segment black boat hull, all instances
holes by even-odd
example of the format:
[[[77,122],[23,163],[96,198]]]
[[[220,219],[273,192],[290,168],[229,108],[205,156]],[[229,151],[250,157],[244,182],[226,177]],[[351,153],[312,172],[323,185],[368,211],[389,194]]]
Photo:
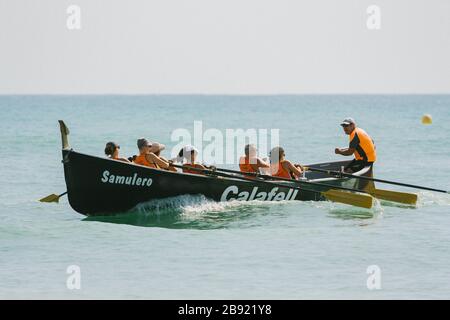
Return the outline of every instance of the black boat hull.
[[[150,168],[80,153],[67,149],[62,152],[69,203],[74,210],[84,215],[107,215],[125,212],[144,202],[154,199],[158,199],[183,195],[203,195],[208,198],[217,201],[228,201],[235,200],[248,201],[252,200],[271,201],[293,200],[312,201],[318,201],[325,200],[321,193],[329,188],[309,185],[303,190],[293,189],[299,186],[290,182],[275,182],[286,186],[275,186],[257,181],[252,182],[231,178],[178,173]],[[344,178],[340,179],[327,178],[316,174],[317,181],[325,180],[327,184],[362,189],[366,186],[360,185],[360,180]],[[318,164],[313,166],[334,170],[338,169],[347,162],[333,162],[335,163]]]

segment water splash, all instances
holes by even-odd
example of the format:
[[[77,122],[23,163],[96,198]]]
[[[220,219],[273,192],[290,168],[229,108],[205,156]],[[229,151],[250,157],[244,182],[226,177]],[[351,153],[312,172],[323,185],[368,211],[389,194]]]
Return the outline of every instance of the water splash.
[[[450,206],[450,195],[448,194],[439,193],[427,191],[423,191],[418,193],[419,197],[418,198],[418,207],[439,206]]]
[[[219,202],[209,199],[202,195],[184,195],[180,196],[149,201],[138,205],[130,211],[136,211],[143,214],[151,214],[158,215],[170,213],[174,213],[184,215],[199,215],[211,213],[220,213],[233,211],[241,209],[256,207],[263,207],[286,204],[291,202],[287,201],[274,201],[268,202],[256,201],[237,201]]]
[[[253,226],[259,217],[267,215],[273,216],[293,213],[288,207],[302,207],[319,209],[330,213],[332,217],[346,220],[350,219],[361,220],[375,219],[383,216],[383,208],[380,202],[375,199],[374,205],[370,210],[327,201],[241,201],[217,202],[200,195],[184,195],[170,198],[152,200],[138,205],[128,212],[114,216],[100,217],[89,217],[84,220],[129,224],[138,226],[192,229],[217,229],[235,226],[242,228],[246,225]]]
[[[94,217],[89,217],[84,220],[89,221],[98,221],[123,224],[127,224],[146,227],[159,227],[181,229],[214,229],[227,228],[236,223],[242,228],[244,220],[245,221],[254,219],[255,215],[267,214],[271,214],[273,210],[266,210],[270,207],[291,204],[292,206],[292,201],[269,202],[255,201],[245,202],[241,201],[217,202],[209,199],[202,195],[184,195],[175,197],[148,201],[140,204],[128,212],[112,216]]]
[[[383,217],[384,211],[382,204],[378,199],[374,198],[373,208],[367,209],[341,204],[339,203],[326,201],[322,202],[311,202],[311,205],[317,208],[327,211],[331,217],[343,220],[354,220],[359,221],[366,220],[370,220],[374,221]]]
[[[185,195],[181,196],[173,197],[170,198],[158,199],[138,204],[135,208],[131,209],[130,212],[136,212],[141,214],[150,215],[148,214],[157,215],[172,213],[181,214],[184,207],[196,206],[200,206],[205,203],[209,202],[207,198],[201,195],[196,196],[190,195]]]

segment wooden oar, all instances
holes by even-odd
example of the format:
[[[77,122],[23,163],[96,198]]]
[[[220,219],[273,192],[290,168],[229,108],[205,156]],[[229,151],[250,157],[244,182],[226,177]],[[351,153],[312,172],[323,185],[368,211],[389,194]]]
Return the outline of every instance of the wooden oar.
[[[54,202],[55,203],[59,203],[59,199],[63,196],[67,194],[67,191],[59,195],[53,194],[47,196],[39,200],[41,202],[50,203]]]
[[[350,192],[354,192],[370,194],[368,191],[333,185],[324,183],[308,181],[304,180],[298,180],[286,178],[278,177],[257,173],[237,171],[235,170],[220,168],[216,168],[213,170],[214,172],[218,171],[231,173],[238,174],[242,176],[252,176],[260,178],[267,180],[276,180],[290,182],[302,185],[313,185],[322,187],[330,189],[337,189],[346,191]],[[256,181],[253,178],[252,181]],[[236,176],[231,176],[234,177]]]
[[[200,173],[205,173],[224,177],[242,180],[252,182],[256,182],[266,184],[273,186],[277,186],[285,188],[291,188],[296,190],[313,192],[322,194],[325,198],[331,201],[355,206],[370,209],[373,205],[373,197],[367,194],[364,194],[348,192],[332,189],[322,192],[305,188],[301,188],[278,183],[274,182],[270,182],[263,180],[236,176],[220,172],[221,169],[214,170],[204,169],[189,167],[189,170],[197,171]],[[179,165],[171,164],[171,166],[182,169],[186,167]],[[281,180],[285,180],[295,182],[300,182],[300,181],[289,179],[278,179]],[[242,174],[242,172],[235,171],[238,173]],[[330,186],[333,187],[340,188],[335,186]]]
[[[353,192],[365,193],[377,198],[380,199],[393,202],[396,202],[409,205],[416,205],[418,198],[417,194],[378,189],[372,188],[370,189],[360,190],[343,187],[334,186],[329,184],[313,182],[309,181],[302,181],[284,178],[276,177],[265,175],[258,173],[244,173],[240,171],[233,170],[220,168],[217,168],[216,170],[225,172],[234,173],[242,175],[248,175],[256,177],[260,177],[265,179],[276,180],[280,180],[292,182],[300,184],[309,184],[327,187],[331,189],[338,189]],[[344,193],[344,195],[348,195],[348,193]],[[330,193],[328,198],[332,196]]]
[[[220,168],[216,170],[227,172],[249,175],[257,177],[261,177],[266,179],[275,180],[281,180],[307,184],[312,184],[332,188],[340,188],[338,189],[354,192],[366,193],[372,196],[383,200],[405,204],[410,205],[416,205],[418,198],[417,194],[401,192],[379,189],[373,188],[362,190],[353,189],[344,187],[337,187],[329,184],[313,182],[309,181],[301,181],[290,179],[274,177],[257,173],[245,173],[238,171],[227,169],[220,169]],[[305,167],[306,170],[309,167]]]
[[[332,189],[321,193],[329,200],[332,201],[346,204],[369,209],[373,207],[373,197],[367,194],[360,194],[343,191]]]
[[[354,178],[371,181],[401,186],[418,189],[431,191],[450,194],[450,191],[449,191],[421,186],[403,183],[374,178],[367,177],[350,174],[344,172],[327,170],[309,167],[306,168],[310,170],[310,171],[314,171],[319,172],[326,173],[330,175],[337,175],[341,176]]]
[[[416,205],[418,200],[418,195],[414,193],[410,193],[388,190],[381,189],[370,187],[365,190],[373,196],[379,199],[394,202],[410,205]],[[387,184],[386,180],[377,179],[368,177],[352,175],[353,174],[342,173],[339,171],[333,171],[321,169],[316,168],[306,167],[307,170],[325,173],[329,175],[333,175],[350,177],[365,180],[379,182],[385,181]],[[432,189],[435,191],[441,192],[445,190],[440,190]],[[406,184],[394,183],[401,186]],[[411,186],[410,184],[405,186]],[[429,187],[425,189],[430,189]]]
[[[410,205],[416,205],[418,200],[418,195],[413,193],[409,193],[387,190],[380,189],[374,188],[370,188],[366,190],[367,192],[373,196],[379,199],[394,202]]]

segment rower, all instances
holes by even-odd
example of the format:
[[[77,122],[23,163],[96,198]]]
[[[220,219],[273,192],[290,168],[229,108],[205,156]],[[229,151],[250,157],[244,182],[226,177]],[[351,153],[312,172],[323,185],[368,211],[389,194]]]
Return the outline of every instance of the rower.
[[[362,129],[357,127],[353,118],[346,118],[341,124],[345,133],[349,136],[350,143],[348,148],[336,148],[334,153],[346,156],[350,156],[353,154],[355,158],[344,168],[344,171],[351,173],[357,172],[367,167],[372,167],[376,159],[376,148],[373,139]]]
[[[113,160],[116,160],[124,162],[131,162],[127,159],[119,156],[119,153],[120,147],[117,143],[113,142],[108,142],[106,145],[104,152],[108,157],[109,158]]]
[[[245,147],[245,155],[240,157],[239,163],[239,167],[241,172],[257,173],[260,173],[260,169],[264,168],[268,168],[271,166],[270,165],[261,159],[257,157],[257,149],[255,145],[251,144],[247,144]]]
[[[158,169],[168,169],[170,165],[169,162],[157,156],[152,150],[152,144],[148,140],[144,138],[137,139],[137,146],[139,150],[140,154],[135,158],[134,163],[140,165]]]
[[[166,157],[161,156],[161,152],[165,149],[165,145],[157,142],[152,142],[150,152],[154,153],[156,156],[165,161],[169,163],[169,165],[170,165],[172,161],[165,158]],[[177,170],[175,167],[171,166],[168,167],[163,169],[170,171],[177,172]]]
[[[198,154],[198,150],[193,146],[191,145],[187,145],[180,150],[176,159],[176,161],[182,163],[183,163],[185,159],[186,161],[183,165],[183,170],[182,168],[183,173],[198,174],[202,175],[203,173],[199,171],[195,170],[192,170],[192,168],[198,169],[205,170],[208,168],[202,164],[196,163],[196,158]]]
[[[276,147],[271,150],[270,155],[270,166],[271,176],[278,177],[290,179],[297,179],[301,177],[303,173],[303,167],[298,164],[293,164],[289,161],[285,159],[285,153],[283,147]]]

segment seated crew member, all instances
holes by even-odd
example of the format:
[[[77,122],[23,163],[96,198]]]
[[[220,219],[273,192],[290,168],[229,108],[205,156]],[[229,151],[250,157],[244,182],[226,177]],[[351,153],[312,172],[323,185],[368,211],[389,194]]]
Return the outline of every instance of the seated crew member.
[[[150,151],[151,152],[153,153],[161,159],[171,164],[172,161],[171,160],[167,160],[165,157],[161,156],[161,150],[162,152],[165,148],[165,145],[157,142],[152,142]],[[177,169],[175,167],[171,166],[167,167],[169,168],[165,168],[165,170],[176,172],[177,172]]]
[[[335,153],[340,155],[349,156],[354,155],[355,159],[346,166],[344,170],[347,172],[352,173],[357,172],[368,166],[372,166],[376,160],[376,148],[373,139],[362,129],[357,127],[355,122],[353,118],[346,118],[341,124],[345,133],[349,136],[350,143],[348,148],[336,148]]]
[[[241,172],[257,173],[260,173],[260,169],[263,168],[270,168],[270,165],[264,161],[257,157],[257,149],[255,145],[251,144],[247,144],[245,147],[245,155],[240,157],[239,163],[239,167]]]
[[[297,164],[293,164],[289,161],[285,159],[285,153],[283,147],[276,147],[271,150],[270,155],[270,166],[271,176],[278,177],[290,179],[297,179],[302,176],[303,170],[302,166]]]
[[[167,161],[163,160],[152,152],[152,146],[147,139],[143,138],[137,139],[137,146],[139,150],[139,155],[134,159],[134,163],[145,166],[158,169],[168,169],[170,165]]]
[[[105,149],[104,151],[107,156],[111,159],[129,163],[130,162],[128,159],[120,157],[119,154],[120,147],[117,143],[113,142],[108,142],[106,145]]]
[[[207,167],[201,164],[196,163],[196,158],[198,154],[198,150],[193,146],[189,145],[187,145],[180,150],[176,159],[178,162],[183,163],[184,159],[185,160],[187,161],[183,164],[183,170],[182,168],[183,173],[200,174],[200,175],[205,174],[200,171],[196,170],[192,170],[192,168],[205,170],[208,168]]]

